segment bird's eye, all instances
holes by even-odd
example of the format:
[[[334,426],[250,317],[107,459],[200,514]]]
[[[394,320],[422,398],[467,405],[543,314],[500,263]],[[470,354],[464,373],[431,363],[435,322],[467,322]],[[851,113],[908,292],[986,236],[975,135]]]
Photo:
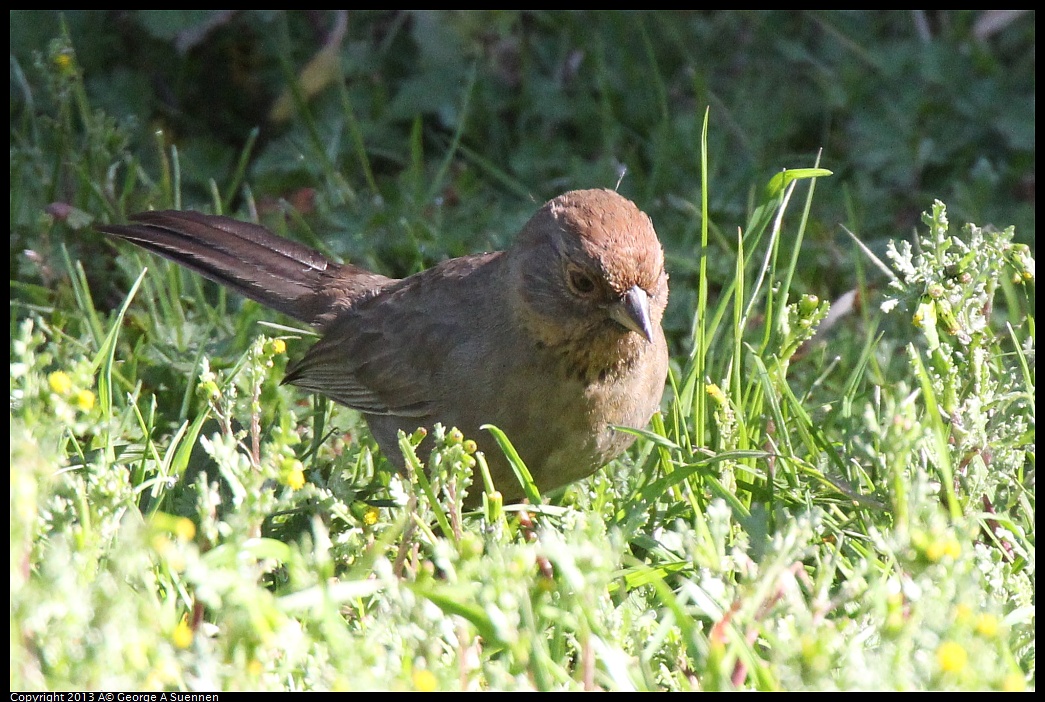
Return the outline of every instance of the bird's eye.
[[[570,270],[568,278],[571,289],[578,294],[586,296],[592,294],[596,289],[596,283],[592,276],[582,270],[574,268]]]

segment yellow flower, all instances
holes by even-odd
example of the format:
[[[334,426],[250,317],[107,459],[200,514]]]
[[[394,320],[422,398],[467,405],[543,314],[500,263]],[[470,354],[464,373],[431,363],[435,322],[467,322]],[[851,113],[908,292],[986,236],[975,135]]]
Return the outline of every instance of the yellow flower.
[[[413,672],[412,678],[414,686],[416,690],[424,692],[431,692],[436,690],[438,681],[433,673],[426,669],[418,669]]]
[[[286,344],[284,340],[280,339],[273,339],[271,342],[271,349],[274,354],[278,355],[282,354],[286,352]]]
[[[975,628],[977,633],[986,638],[992,638],[997,635],[999,627],[998,619],[993,615],[984,613],[979,615],[976,620]]]
[[[939,666],[944,671],[950,673],[955,673],[961,671],[966,665],[968,656],[966,651],[959,643],[952,641],[946,641],[937,648],[936,654]]]
[[[175,646],[182,649],[188,648],[191,644],[193,639],[193,633],[187,622],[187,615],[185,615],[176,627],[172,635],[172,640]]]
[[[166,534],[160,533],[156,533],[152,538],[150,542],[153,549],[155,551],[160,555],[167,553],[170,547],[171,543]]]
[[[54,371],[48,377],[48,383],[52,391],[60,395],[64,395],[70,392],[72,385],[72,381],[68,374],[63,371]]]
[[[943,547],[940,541],[934,541],[926,547],[925,554],[927,559],[931,562],[937,562],[943,557]]]
[[[726,400],[725,394],[717,384],[709,384],[706,388],[707,393],[717,404],[725,404]]]
[[[957,539],[950,535],[945,535],[937,538],[928,544],[925,551],[926,558],[931,562],[938,562],[946,556],[955,559],[961,555],[961,546]]]
[[[94,407],[95,401],[95,397],[94,393],[88,390],[79,390],[74,394],[73,402],[81,411],[86,412],[90,411]]]
[[[286,483],[292,490],[299,490],[304,486],[306,482],[303,470],[299,468],[289,472],[286,478]]]
[[[294,490],[300,490],[306,483],[303,464],[292,455],[285,455],[279,459],[279,481]]]
[[[1026,681],[1022,675],[1015,673],[1010,673],[1003,678],[1002,685],[1002,690],[1008,692],[1023,692],[1026,688]]]
[[[179,518],[175,526],[175,532],[178,538],[183,541],[188,541],[194,538],[196,531],[195,525],[189,518]]]
[[[54,56],[54,63],[59,70],[65,73],[70,72],[73,67],[73,55],[69,52],[63,52]]]
[[[363,516],[363,520],[366,525],[371,526],[377,523],[379,515],[379,510],[375,507],[369,507],[366,511]]]

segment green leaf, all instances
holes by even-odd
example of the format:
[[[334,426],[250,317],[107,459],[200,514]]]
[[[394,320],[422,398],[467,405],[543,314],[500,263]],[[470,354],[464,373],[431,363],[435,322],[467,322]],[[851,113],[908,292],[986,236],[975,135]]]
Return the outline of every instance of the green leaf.
[[[821,168],[801,168],[797,169],[784,169],[772,177],[767,184],[765,191],[767,199],[771,200],[781,195],[790,183],[797,180],[831,176],[833,172],[829,170]]]

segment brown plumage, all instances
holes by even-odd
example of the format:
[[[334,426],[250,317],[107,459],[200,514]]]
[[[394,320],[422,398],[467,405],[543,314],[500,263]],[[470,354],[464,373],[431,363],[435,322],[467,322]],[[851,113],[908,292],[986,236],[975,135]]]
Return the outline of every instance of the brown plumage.
[[[486,452],[496,485],[507,501],[523,497],[521,488],[491,436],[478,428],[487,423],[500,427],[512,441],[543,491],[587,476],[627,448],[635,437],[612,429],[611,425],[642,428],[658,408],[667,372],[668,357],[661,321],[669,293],[661,248],[649,218],[630,201],[609,190],[570,191],[548,202],[528,221],[509,250],[454,258],[399,281],[347,264],[336,264],[312,249],[277,236],[262,227],[224,217],[188,212],[147,212],[132,216],[132,224],[102,226],[98,229],[160,254],[248,297],[318,328],[324,335],[300,360],[289,365],[285,381],[362,411],[385,455],[401,466],[396,433],[437,423],[460,429]]]

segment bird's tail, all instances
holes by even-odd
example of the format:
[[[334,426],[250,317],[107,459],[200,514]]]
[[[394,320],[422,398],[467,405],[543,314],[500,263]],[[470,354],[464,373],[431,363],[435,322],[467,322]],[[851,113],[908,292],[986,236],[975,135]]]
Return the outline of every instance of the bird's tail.
[[[215,215],[208,215],[190,211],[152,211],[132,215],[130,223],[123,225],[98,225],[98,230],[128,241],[175,262],[264,305],[315,326],[323,326],[333,319],[339,309],[347,307],[367,291],[381,287],[388,279],[353,266],[335,263],[311,248],[278,236],[261,226]]]

